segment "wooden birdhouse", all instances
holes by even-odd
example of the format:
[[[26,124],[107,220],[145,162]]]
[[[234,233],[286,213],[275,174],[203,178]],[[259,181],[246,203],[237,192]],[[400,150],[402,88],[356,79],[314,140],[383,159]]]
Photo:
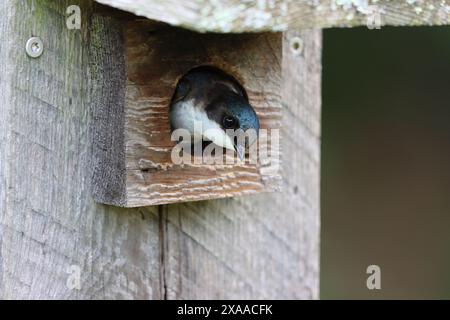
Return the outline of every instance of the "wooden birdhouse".
[[[325,0],[303,1],[169,0],[41,0],[37,1],[0,1],[0,234],[0,299],[125,299],[154,300],[319,299],[320,267],[321,60],[323,28],[362,26],[377,29],[383,26],[450,25],[450,6],[443,0],[391,1],[347,1]],[[200,66],[215,67],[235,79],[257,112],[263,129],[281,129],[283,191],[230,201],[209,201],[138,208],[118,208],[101,204],[130,207],[237,196],[275,190],[279,187],[278,154],[260,157],[256,163],[214,164],[174,164],[171,155],[175,142],[171,140],[168,109],[178,82],[187,72]],[[427,62],[418,59],[422,69]],[[264,138],[258,147],[264,151]]]
[[[280,33],[214,34],[202,34],[139,18],[121,19],[115,30],[111,30],[111,47],[103,48],[95,47],[98,63],[93,65],[93,74],[98,78],[94,87],[97,92],[97,101],[102,107],[96,107],[95,140],[100,142],[95,144],[96,166],[94,172],[94,197],[98,202],[127,207],[133,207],[230,197],[279,190],[280,178],[279,172],[280,154],[278,145],[281,116],[281,100],[280,95],[282,38]],[[256,161],[209,163],[196,159],[197,155],[193,155],[192,163],[175,164],[172,158],[172,151],[177,142],[172,140],[169,119],[169,107],[178,81],[191,70],[203,65],[218,69],[232,77],[241,85],[259,118],[262,131],[258,141]],[[94,38],[91,46],[96,46]],[[105,82],[109,89],[105,91]]]

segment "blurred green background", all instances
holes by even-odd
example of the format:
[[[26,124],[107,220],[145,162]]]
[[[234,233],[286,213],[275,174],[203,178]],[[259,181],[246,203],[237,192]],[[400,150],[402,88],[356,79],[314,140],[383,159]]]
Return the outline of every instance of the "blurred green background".
[[[323,82],[322,230],[321,299],[434,298],[450,298],[450,27],[394,28],[386,27],[378,31],[365,28],[324,30]],[[366,267],[372,264],[381,266],[381,290],[368,290],[366,286]]]

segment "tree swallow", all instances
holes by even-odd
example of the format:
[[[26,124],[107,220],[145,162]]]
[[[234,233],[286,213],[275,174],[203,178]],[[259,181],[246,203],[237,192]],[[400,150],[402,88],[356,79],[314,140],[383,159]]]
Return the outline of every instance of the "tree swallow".
[[[170,107],[170,120],[172,131],[178,129],[187,129],[191,135],[194,143],[200,141],[211,141],[221,147],[235,151],[241,160],[245,158],[246,149],[256,141],[260,126],[258,116],[250,104],[246,92],[234,78],[220,70],[209,67],[198,67],[186,74],[178,83]],[[201,131],[197,130],[198,126],[194,123],[201,123]]]

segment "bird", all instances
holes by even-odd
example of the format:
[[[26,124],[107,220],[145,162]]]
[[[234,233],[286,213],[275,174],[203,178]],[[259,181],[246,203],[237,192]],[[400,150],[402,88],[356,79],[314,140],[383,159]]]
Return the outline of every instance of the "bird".
[[[186,129],[191,135],[194,143],[200,141],[210,141],[219,146],[236,152],[241,161],[245,159],[246,150],[257,141],[260,125],[258,115],[250,104],[246,91],[236,79],[223,71],[212,67],[197,67],[189,72],[180,79],[176,87],[169,110],[169,116],[172,132],[178,129]],[[201,131],[200,133],[195,123],[201,123]]]

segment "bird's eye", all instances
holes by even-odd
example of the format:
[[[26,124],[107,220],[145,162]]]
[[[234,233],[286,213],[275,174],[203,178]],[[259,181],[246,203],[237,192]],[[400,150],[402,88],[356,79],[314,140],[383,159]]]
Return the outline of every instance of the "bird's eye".
[[[225,129],[233,129],[237,127],[237,123],[238,123],[237,119],[231,116],[225,116],[223,119],[223,125]]]

